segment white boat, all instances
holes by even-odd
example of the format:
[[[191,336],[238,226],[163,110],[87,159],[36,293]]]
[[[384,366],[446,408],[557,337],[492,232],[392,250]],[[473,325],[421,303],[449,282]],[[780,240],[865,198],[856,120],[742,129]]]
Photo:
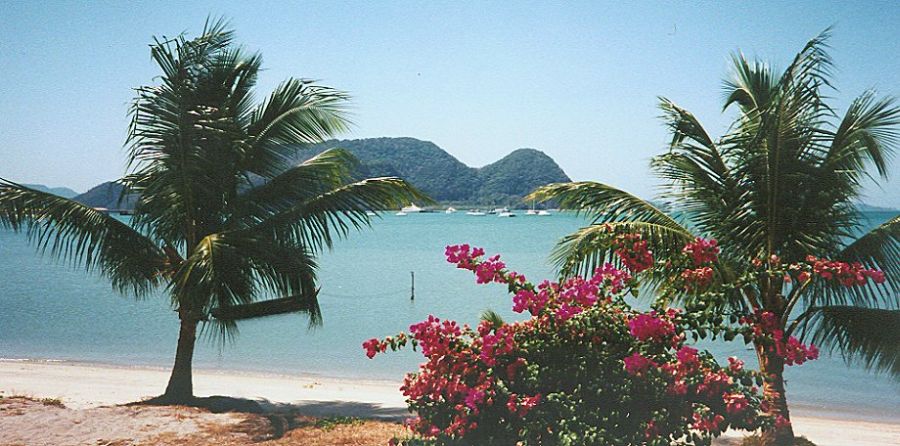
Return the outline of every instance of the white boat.
[[[467,212],[466,215],[475,216],[484,216],[487,214],[486,213],[476,209],[474,209]]]
[[[423,211],[423,209],[417,206],[413,203],[409,204],[411,205],[402,208],[400,212],[409,213],[419,213]]]
[[[371,211],[366,211],[366,215],[369,216],[376,216],[377,214],[375,212]]]
[[[525,215],[530,215],[528,216],[534,215],[538,215],[538,213],[537,211],[533,209],[530,209],[526,211]]]
[[[506,212],[500,212],[498,215],[498,217],[506,217],[504,218],[512,217],[516,217],[516,214],[508,211],[504,211]]]
[[[509,212],[509,210],[507,207],[504,207],[500,208],[495,208],[488,213],[490,214],[497,214]]]
[[[536,214],[539,216],[550,216],[552,215],[549,211],[545,210],[541,210]]]
[[[446,214],[452,214],[458,211],[456,209],[452,207],[448,207],[445,211]]]
[[[401,211],[396,213],[395,215],[398,216],[404,216],[408,215],[407,213],[401,210]]]

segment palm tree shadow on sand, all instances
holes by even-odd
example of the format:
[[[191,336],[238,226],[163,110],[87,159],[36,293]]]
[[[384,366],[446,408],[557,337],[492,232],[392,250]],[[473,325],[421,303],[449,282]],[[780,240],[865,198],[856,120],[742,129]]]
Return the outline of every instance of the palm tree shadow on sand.
[[[265,398],[256,399],[240,398],[217,395],[206,397],[199,397],[190,402],[189,406],[208,410],[213,413],[236,413],[258,415],[265,419],[269,424],[262,429],[269,432],[265,436],[269,439],[279,439],[292,430],[315,425],[315,418],[345,417],[383,421],[399,422],[411,416],[406,408],[394,407],[387,407],[374,403],[335,400],[331,401],[309,400],[301,400],[290,403],[274,402]],[[169,405],[163,397],[156,397],[151,399],[125,404],[129,407],[152,405]]]

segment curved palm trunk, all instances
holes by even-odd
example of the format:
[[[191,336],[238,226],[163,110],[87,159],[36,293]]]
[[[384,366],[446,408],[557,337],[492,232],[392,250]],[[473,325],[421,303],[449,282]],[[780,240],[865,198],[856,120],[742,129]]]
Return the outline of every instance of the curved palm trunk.
[[[760,372],[768,378],[763,385],[763,395],[769,406],[769,413],[780,418],[781,422],[761,433],[762,445],[769,446],[792,446],[794,442],[794,434],[790,421],[790,416],[786,398],[784,375],[785,362],[783,357],[779,356],[771,346],[760,343],[754,343],[758,359]],[[761,283],[761,292],[763,308],[771,311],[780,318],[786,306],[786,302],[780,291],[781,282],[769,279]],[[773,243],[770,237],[770,248]],[[785,327],[780,327],[783,331]]]
[[[166,390],[160,399],[170,404],[182,404],[189,403],[194,399],[192,381],[192,361],[196,337],[196,329],[199,321],[186,315],[181,315],[180,330],[174,365]]]
[[[762,433],[762,444],[769,446],[789,446],[794,444],[794,433],[790,421],[790,417],[785,393],[784,370],[784,359],[770,351],[764,345],[755,345],[759,362],[760,371],[770,378],[763,384],[763,393],[767,401],[771,406],[771,413],[782,416],[786,422]]]

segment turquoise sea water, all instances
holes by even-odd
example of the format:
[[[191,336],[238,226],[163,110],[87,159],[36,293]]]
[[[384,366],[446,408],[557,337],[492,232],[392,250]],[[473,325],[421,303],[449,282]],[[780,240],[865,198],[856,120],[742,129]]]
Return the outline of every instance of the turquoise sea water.
[[[471,323],[477,322],[480,312],[490,308],[510,319],[520,316],[510,312],[510,301],[501,285],[475,285],[473,276],[446,263],[442,255],[446,244],[467,243],[484,247],[488,253],[500,253],[509,266],[534,280],[552,277],[553,269],[546,258],[557,240],[586,222],[575,215],[506,218],[435,214],[413,214],[401,218],[390,213],[374,223],[373,229],[352,235],[320,259],[321,301],[325,326],[310,330],[303,315],[285,315],[243,322],[233,344],[204,339],[199,341],[195,361],[197,368],[296,374],[318,374],[355,378],[400,380],[405,372],[414,370],[420,359],[414,352],[400,352],[367,359],[360,345],[365,339],[394,334],[431,315]],[[102,278],[92,277],[35,253],[23,236],[0,230],[0,358],[79,361],[125,365],[170,367],[174,353],[179,323],[164,294],[140,300],[116,294]],[[828,357],[788,370],[788,397],[797,409],[833,412],[837,417],[853,411],[863,418],[900,421],[900,383],[846,366],[840,359]],[[721,356],[738,355],[753,363],[753,353],[739,343],[715,343],[708,347]],[[867,213],[872,226],[889,219],[893,214]],[[410,300],[410,271],[415,271],[415,301]]]

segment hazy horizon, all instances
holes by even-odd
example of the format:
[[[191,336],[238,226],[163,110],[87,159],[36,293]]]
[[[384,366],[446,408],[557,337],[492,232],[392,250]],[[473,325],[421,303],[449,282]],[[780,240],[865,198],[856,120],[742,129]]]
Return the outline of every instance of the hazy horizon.
[[[262,97],[286,77],[308,77],[351,93],[354,128],[339,139],[406,136],[433,142],[469,166],[481,167],[518,148],[531,147],[547,153],[574,180],[598,180],[652,199],[658,182],[649,172],[648,158],[663,151],[668,133],[658,118],[657,96],[665,96],[691,111],[717,136],[726,129],[734,114],[721,112],[721,79],[727,75],[729,55],[738,49],[783,68],[807,40],[833,24],[832,54],[836,66],[834,104],[840,112],[858,95],[872,86],[882,95],[900,95],[900,61],[896,59],[900,5],[888,2],[850,3],[829,2],[680,4],[651,2],[622,5],[610,3],[388,3],[308,2],[290,5],[249,6],[241,2],[39,3],[4,1],[0,21],[0,82],[0,138],[0,176],[19,182],[69,187],[79,192],[123,174],[127,108],[135,86],[151,84],[158,71],[149,58],[151,36],[198,35],[208,15],[228,17],[237,33],[237,42],[263,54],[264,69],[257,92]],[[895,161],[890,182],[868,187],[864,203],[900,208],[900,169]]]

